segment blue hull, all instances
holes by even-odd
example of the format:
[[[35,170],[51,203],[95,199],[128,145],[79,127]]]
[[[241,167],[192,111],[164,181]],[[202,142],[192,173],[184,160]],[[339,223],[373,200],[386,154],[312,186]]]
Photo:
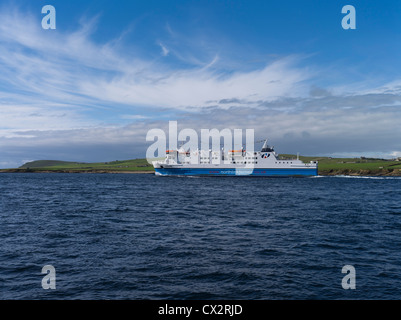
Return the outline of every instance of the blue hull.
[[[267,169],[248,169],[240,170],[242,169],[224,168],[220,169],[210,168],[155,168],[155,172],[160,175],[177,176],[177,175],[182,176],[264,176],[273,177],[296,176],[314,176],[318,175],[318,169],[316,168],[294,169],[290,168],[286,169],[280,169],[282,168],[274,169],[273,168]]]

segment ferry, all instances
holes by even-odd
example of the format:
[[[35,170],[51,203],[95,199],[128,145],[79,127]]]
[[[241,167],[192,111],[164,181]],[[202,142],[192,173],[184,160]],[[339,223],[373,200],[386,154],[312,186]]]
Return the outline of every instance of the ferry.
[[[296,159],[283,159],[274,151],[274,147],[269,146],[266,138],[260,152],[249,152],[242,148],[238,150],[229,150],[225,151],[223,147],[220,151],[202,150],[186,151],[182,147],[176,150],[167,150],[165,159],[157,161],[152,161],[156,175],[165,176],[265,176],[269,177],[310,176],[314,176],[318,175],[318,161],[312,161],[305,163],[299,159],[298,155]]]

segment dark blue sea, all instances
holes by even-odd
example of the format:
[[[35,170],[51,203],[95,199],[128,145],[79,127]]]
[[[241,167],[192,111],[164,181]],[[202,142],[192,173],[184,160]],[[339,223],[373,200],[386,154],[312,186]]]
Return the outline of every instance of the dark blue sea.
[[[159,177],[149,174],[60,174],[60,173],[0,174],[0,299],[174,299],[178,300],[197,299],[293,300],[304,299],[401,299],[401,178],[361,177],[269,178],[245,177],[206,177],[202,178],[174,177]],[[42,268],[46,264],[55,268],[55,289],[44,290]],[[346,275],[342,269],[346,264],[355,268],[355,289],[344,289],[341,282]]]

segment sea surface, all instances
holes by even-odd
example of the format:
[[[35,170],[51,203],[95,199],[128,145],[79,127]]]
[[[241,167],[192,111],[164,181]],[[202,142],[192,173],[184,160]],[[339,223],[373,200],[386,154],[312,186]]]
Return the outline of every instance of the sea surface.
[[[401,299],[401,178],[367,177],[266,178],[250,177],[159,177],[149,174],[108,174],[14,173],[0,175],[0,299],[211,299],[277,300],[281,299]],[[55,268],[55,289],[43,289],[42,283],[48,275],[41,270],[46,264]],[[352,275],[341,271],[347,264],[355,269],[355,289],[343,289],[343,278]]]

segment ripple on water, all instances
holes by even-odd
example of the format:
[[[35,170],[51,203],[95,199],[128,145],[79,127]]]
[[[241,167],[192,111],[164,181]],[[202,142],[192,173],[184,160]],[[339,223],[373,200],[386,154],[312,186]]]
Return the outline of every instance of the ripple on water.
[[[217,178],[166,178],[143,175],[1,174],[0,179],[0,239],[2,246],[0,253],[0,277],[5,280],[0,288],[0,299],[250,299],[400,299],[401,271],[399,264],[401,260],[401,207],[398,200],[400,179],[392,177],[318,177],[309,179]],[[361,290],[349,292],[341,288],[342,266],[347,264],[355,265]],[[52,294],[41,289],[41,268],[48,263],[54,265],[57,273],[57,290]]]

